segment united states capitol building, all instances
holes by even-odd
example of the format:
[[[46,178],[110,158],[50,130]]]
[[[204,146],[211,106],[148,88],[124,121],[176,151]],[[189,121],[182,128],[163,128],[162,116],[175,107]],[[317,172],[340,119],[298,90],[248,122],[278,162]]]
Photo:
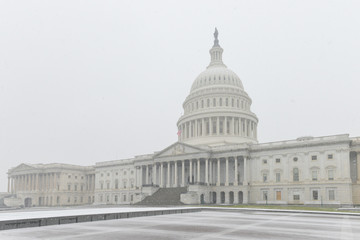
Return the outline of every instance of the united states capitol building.
[[[184,113],[177,122],[179,140],[161,151],[128,159],[100,162],[92,166],[78,166],[66,164],[22,164],[9,170],[8,192],[12,196],[3,200],[9,205],[40,206],[57,206],[91,204],[131,204],[151,202],[151,198],[166,204],[166,197],[170,196],[185,204],[291,204],[347,206],[360,204],[360,138],[350,138],[348,134],[318,137],[301,137],[293,140],[265,143],[258,143],[257,136],[258,118],[251,110],[252,100],[246,92],[240,78],[224,64],[222,58],[223,50],[219,43],[216,29],[214,44],[210,50],[210,65],[194,80],[189,94],[183,104]]]

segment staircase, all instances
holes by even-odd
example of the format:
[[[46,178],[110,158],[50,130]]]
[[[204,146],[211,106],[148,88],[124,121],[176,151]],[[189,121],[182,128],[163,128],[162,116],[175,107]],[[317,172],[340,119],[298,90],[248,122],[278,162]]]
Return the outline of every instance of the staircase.
[[[183,205],[180,200],[180,195],[187,192],[187,187],[179,187],[175,188],[160,188],[153,194],[144,198],[143,200],[135,204],[138,205],[146,205],[150,206],[155,205]]]

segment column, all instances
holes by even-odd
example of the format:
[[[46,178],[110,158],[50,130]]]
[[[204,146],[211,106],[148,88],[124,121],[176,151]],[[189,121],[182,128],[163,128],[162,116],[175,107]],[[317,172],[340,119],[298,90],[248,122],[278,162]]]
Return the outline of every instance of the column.
[[[202,118],[202,132],[201,136],[205,136],[206,127],[205,124],[205,120],[206,119]]]
[[[192,174],[193,176],[192,167],[192,159],[189,159],[189,183],[192,183]]]
[[[243,176],[244,180],[243,181],[243,185],[248,185],[247,182],[247,157],[242,158],[244,159],[244,169]]]
[[[178,177],[177,170],[178,172],[177,165],[177,161],[175,161],[174,166],[174,173],[175,171],[174,175],[175,179],[174,180],[174,187],[177,187],[178,185]]]
[[[223,126],[223,131],[224,135],[227,135],[227,117],[224,117]]]
[[[153,171],[153,183],[154,185],[158,185],[157,182],[157,167],[156,163],[152,165],[154,166],[152,167]]]
[[[231,122],[231,135],[235,135],[235,119],[236,118],[232,117]]]
[[[234,186],[238,186],[238,166],[237,166],[238,164],[237,157],[234,157]]]
[[[215,185],[220,186],[220,158],[218,158],[217,161],[217,184]]]
[[[147,184],[148,186],[149,182],[149,165],[146,165],[146,169],[145,184]]]
[[[160,166],[160,186],[163,187],[164,187],[164,183],[163,174],[164,176],[163,169],[163,163],[161,163]]]
[[[208,163],[209,159],[205,159],[205,184],[208,185],[209,185],[208,176]]]
[[[167,164],[167,182],[166,186],[169,187],[171,187],[170,174],[171,164],[169,161]]]
[[[220,119],[218,116],[216,119],[216,135],[219,135],[220,131],[219,127],[220,125],[219,121]]]
[[[186,186],[185,185],[185,160],[182,160],[182,187]]]
[[[139,183],[140,183],[139,187],[142,187],[143,185],[143,177],[142,179],[143,175],[143,166],[139,166]]]
[[[210,158],[209,160],[209,185],[213,184],[213,168],[212,164],[213,166],[213,162]]]
[[[197,137],[198,135],[198,122],[199,121],[195,120],[195,128],[194,137]]]
[[[212,123],[213,125],[212,120],[212,119],[213,118],[209,117],[209,135],[213,135],[213,130]]]
[[[36,184],[35,190],[37,191],[41,190],[39,189],[38,178],[39,174],[36,174],[35,177],[35,186]]]
[[[200,183],[200,157],[197,162],[197,182]]]
[[[57,191],[58,189],[57,184],[58,186],[57,179],[57,173],[54,173],[54,190]],[[89,186],[88,189],[90,188]]]
[[[7,192],[10,193],[10,179],[12,178],[8,177],[8,188]]]
[[[225,173],[225,186],[228,186],[229,184],[229,159],[227,156],[226,160]]]

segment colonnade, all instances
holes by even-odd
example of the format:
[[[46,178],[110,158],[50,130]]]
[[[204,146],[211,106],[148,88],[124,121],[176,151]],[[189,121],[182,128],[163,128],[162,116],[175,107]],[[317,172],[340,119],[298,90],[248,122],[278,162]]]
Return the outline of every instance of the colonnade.
[[[137,180],[137,186],[155,185],[156,186],[169,188],[172,187],[182,187],[195,184],[214,186],[230,186],[247,185],[247,176],[246,172],[247,166],[247,158],[239,157],[226,157],[224,158],[208,158],[210,159],[203,158],[179,160],[160,162],[138,166]]]
[[[252,138],[257,139],[257,126],[256,122],[245,118],[231,117],[210,117],[208,118],[204,118],[193,120],[188,121],[179,125],[178,127],[180,132],[179,140],[182,140],[195,137],[212,136],[217,135],[240,136]]]
[[[14,193],[20,191],[46,191],[53,190],[57,189],[57,183],[59,174],[57,173],[37,173],[33,174],[28,174],[18,175],[12,176],[8,178],[8,192]]]

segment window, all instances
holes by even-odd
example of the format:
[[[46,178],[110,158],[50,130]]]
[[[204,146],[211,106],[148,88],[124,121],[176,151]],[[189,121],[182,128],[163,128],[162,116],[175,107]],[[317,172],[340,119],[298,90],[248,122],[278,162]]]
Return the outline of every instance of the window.
[[[295,156],[293,159],[294,162],[297,162],[298,160],[297,156],[296,158]]]
[[[212,123],[213,127],[212,125],[212,133],[215,134],[216,134],[217,130],[216,125],[216,121],[213,120]]]
[[[82,204],[83,201],[83,197],[81,196],[80,201]]]
[[[118,176],[118,172],[117,171],[115,175]]]
[[[126,195],[123,195],[123,201],[126,202]]]
[[[277,201],[281,200],[281,191],[276,191],[276,199]]]
[[[222,98],[220,98],[219,102],[219,106],[222,106]]]
[[[328,157],[329,160],[333,159],[333,154],[329,154]]]
[[[101,173],[101,177],[103,177],[103,173]]]
[[[296,201],[300,200],[300,195],[298,194],[294,194],[293,196],[293,200]]]
[[[77,191],[77,185],[74,186],[74,191]]]
[[[311,158],[313,160],[317,160],[317,155],[312,155]]]
[[[68,175],[69,180],[71,177],[71,175]]]
[[[68,191],[72,190],[71,189],[71,185],[69,183],[68,185]]]
[[[114,200],[116,202],[118,202],[118,195],[115,195]]]
[[[313,190],[312,193],[312,199],[314,200],[318,200],[318,190]]]
[[[75,179],[77,179],[77,176],[75,176]]]
[[[263,173],[263,182],[267,182],[267,173]]]
[[[128,172],[124,171],[124,175],[128,174],[126,173]]]
[[[70,203],[70,198],[69,196],[67,202]]]
[[[223,134],[223,129],[224,121],[220,121],[219,126],[219,133],[222,134]]]
[[[267,160],[265,159],[263,159],[263,164],[267,164]]]
[[[237,108],[239,108],[239,99],[237,99]]]
[[[107,183],[107,189],[110,189],[110,183]]]
[[[124,184],[124,188],[128,187],[127,186],[125,181]]]
[[[106,197],[106,201],[109,202],[110,200],[110,198],[108,194]]]
[[[103,189],[103,183],[101,183],[101,189]]]
[[[329,169],[328,172],[328,180],[334,180],[334,170],[333,169]]]
[[[299,181],[299,172],[298,168],[294,168],[293,171],[293,181],[295,182]]]
[[[312,179],[313,181],[317,181],[318,179],[318,174],[317,170],[312,170]]]
[[[201,108],[204,108],[204,100],[201,100]]]
[[[118,189],[118,179],[116,179],[115,182],[115,189]]]
[[[225,105],[228,106],[228,98],[226,98],[225,101]]]
[[[335,200],[335,190],[331,189],[329,190],[328,191],[328,196],[329,200]]]
[[[133,201],[133,195],[130,195],[130,200]]]
[[[107,173],[107,176],[110,176],[110,173]]]
[[[216,99],[214,97],[213,102],[213,107],[216,107]]]
[[[77,203],[77,197],[74,197],[74,203]]]
[[[232,107],[234,107],[234,99],[232,99],[231,104]]]
[[[281,180],[281,173],[277,172],[276,175],[276,182],[280,182]]]
[[[280,158],[276,158],[276,163],[280,163]]]
[[[207,107],[210,107],[210,99],[207,99]]]
[[[60,197],[58,195],[56,200],[57,204],[61,203],[60,202]]]

